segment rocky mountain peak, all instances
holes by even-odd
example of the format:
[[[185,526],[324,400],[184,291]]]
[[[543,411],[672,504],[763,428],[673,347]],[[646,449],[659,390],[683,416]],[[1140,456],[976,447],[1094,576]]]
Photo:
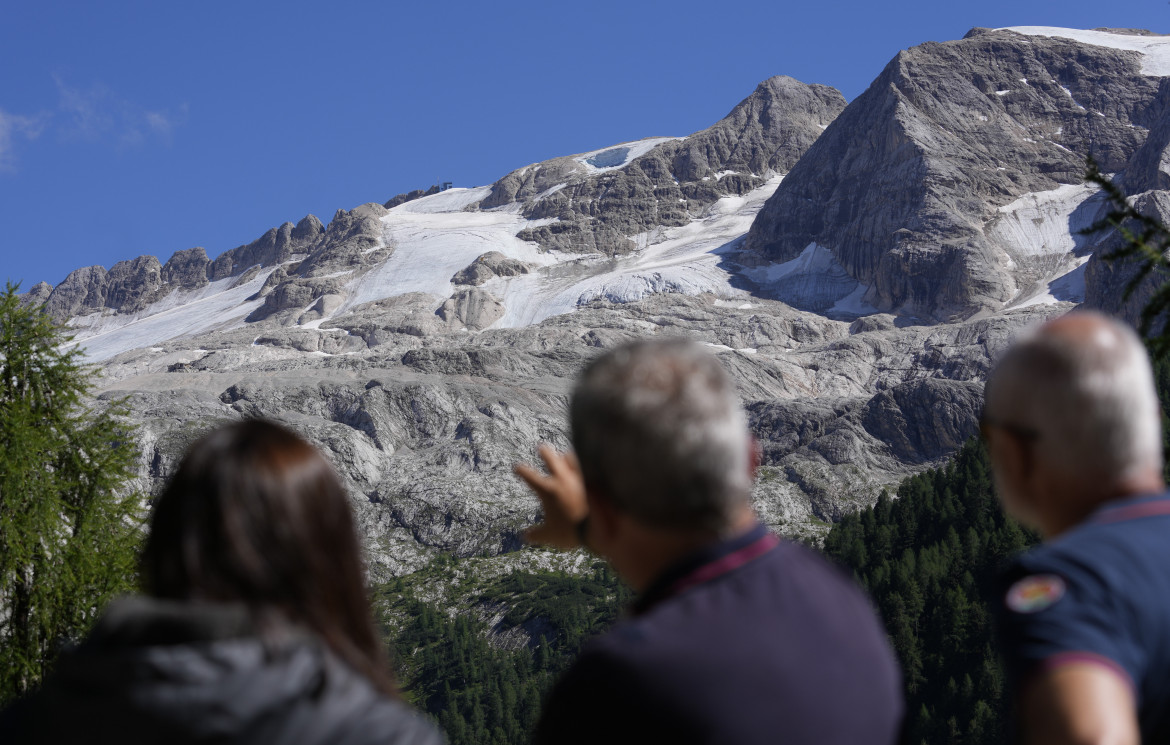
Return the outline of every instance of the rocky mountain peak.
[[[319,220],[310,214],[303,219],[295,227],[290,221],[269,230],[253,242],[224,252],[212,262],[208,270],[209,279],[214,281],[240,275],[254,266],[266,267],[287,262],[295,255],[306,253],[323,232]]]
[[[61,283],[54,287],[45,304],[46,312],[55,319],[62,322],[76,316],[104,308],[106,301],[106,269],[98,265],[73,270]]]
[[[300,220],[296,225],[291,234],[292,240],[303,244],[309,244],[316,241],[326,230],[320,221],[315,215],[309,214]]]
[[[53,287],[46,282],[42,281],[32,287],[28,292],[24,293],[20,296],[20,303],[23,305],[43,305],[48,299],[51,294]]]
[[[1037,212],[1027,220],[1054,220],[1066,235],[1074,200],[1089,194],[1056,193],[1059,186],[1081,184],[1085,157],[1091,153],[1106,170],[1122,170],[1144,141],[1154,118],[1159,79],[1144,73],[1141,53],[1063,38],[977,28],[960,41],[924,44],[899,53],[863,94],[853,101],[793,168],[754,222],[744,248],[770,261],[790,261],[815,244],[829,251],[845,272],[868,288],[864,299],[878,309],[937,319],[966,317],[980,310],[1001,308],[1072,268],[1061,263],[1074,245],[1046,245],[1041,231],[1022,224],[1015,201],[1035,193],[1043,204],[1017,204]]]
[[[181,289],[197,289],[208,284],[207,269],[210,262],[204,248],[196,247],[175,252],[162,268],[162,281],[170,286]]]
[[[132,260],[117,262],[109,271],[106,278],[106,305],[111,308],[131,313],[143,309],[167,292],[163,289],[162,266],[156,257],[147,255]]]
[[[784,75],[763,82],[714,126],[685,138],[658,138],[549,161],[514,171],[496,183],[478,207],[487,209],[513,203],[522,203],[522,214],[531,219],[552,219],[556,222],[524,231],[520,238],[538,243],[542,248],[582,253],[627,254],[637,248],[630,236],[658,228],[684,225],[724,195],[742,195],[762,185],[772,173],[786,173],[846,105],[842,94],[827,86],[805,84]]]
[[[339,208],[326,228],[314,216],[307,216],[290,234],[290,245],[300,252],[307,251],[307,256],[290,268],[280,267],[268,277],[258,294],[265,303],[247,316],[248,322],[257,322],[277,316],[287,322],[301,322],[320,318],[325,308],[336,309],[343,296],[340,276],[364,269],[385,259],[388,254],[384,251],[381,218],[389,212],[382,204],[366,203],[348,211]]]

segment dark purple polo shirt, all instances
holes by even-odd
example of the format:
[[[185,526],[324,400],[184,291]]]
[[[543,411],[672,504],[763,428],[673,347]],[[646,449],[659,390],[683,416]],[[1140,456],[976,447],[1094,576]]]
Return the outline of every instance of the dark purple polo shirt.
[[[636,603],[633,616],[616,624],[608,633],[590,643],[551,692],[533,740],[540,745],[583,743],[781,743],[831,745],[891,744],[898,740],[904,707],[900,671],[870,604],[851,581],[814,552],[777,538],[759,526],[744,535],[696,553],[663,574]]]
[[[1115,673],[1130,686],[1135,698],[1142,743],[1170,743],[1170,512],[1170,493],[1140,496],[1106,503],[1077,527],[1018,556],[1004,576],[1004,586],[998,610],[999,633],[1011,687],[1017,690],[1032,673],[1073,663],[1098,665]]]

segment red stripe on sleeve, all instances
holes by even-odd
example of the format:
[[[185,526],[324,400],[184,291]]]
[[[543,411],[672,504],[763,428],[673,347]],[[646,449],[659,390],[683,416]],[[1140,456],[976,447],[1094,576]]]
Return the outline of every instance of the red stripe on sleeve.
[[[1088,664],[1107,669],[1122,679],[1134,694],[1136,699],[1136,685],[1127,670],[1111,658],[1095,653],[1083,651],[1070,651],[1058,653],[1039,662],[1038,671],[1049,671],[1076,664]]]

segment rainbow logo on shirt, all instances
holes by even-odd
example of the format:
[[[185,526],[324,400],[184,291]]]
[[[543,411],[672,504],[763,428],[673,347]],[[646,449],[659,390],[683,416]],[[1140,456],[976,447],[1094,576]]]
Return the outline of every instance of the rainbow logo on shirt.
[[[1029,614],[1035,613],[1049,608],[1061,599],[1065,593],[1066,587],[1063,579],[1055,575],[1032,575],[1019,580],[1010,587],[1006,595],[1005,602],[1008,608],[1016,613]]]

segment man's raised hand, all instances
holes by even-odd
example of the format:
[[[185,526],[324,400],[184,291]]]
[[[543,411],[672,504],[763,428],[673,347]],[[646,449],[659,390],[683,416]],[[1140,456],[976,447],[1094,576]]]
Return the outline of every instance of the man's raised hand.
[[[515,464],[514,473],[526,482],[538,497],[543,507],[544,521],[527,530],[524,537],[529,543],[545,545],[561,549],[573,549],[581,546],[578,525],[588,514],[589,510],[579,464],[572,453],[562,453],[547,445],[541,445],[537,452],[548,470],[548,476],[526,464]]]

